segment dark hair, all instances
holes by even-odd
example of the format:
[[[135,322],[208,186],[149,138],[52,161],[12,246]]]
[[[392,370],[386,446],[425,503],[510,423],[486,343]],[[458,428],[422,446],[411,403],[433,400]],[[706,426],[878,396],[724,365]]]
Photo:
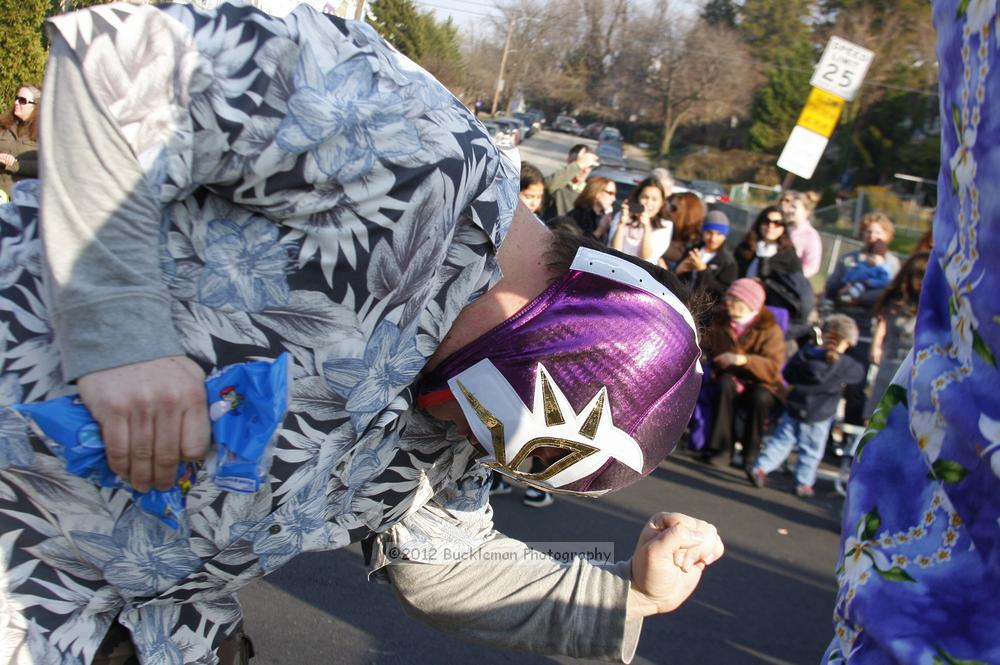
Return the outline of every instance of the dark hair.
[[[18,138],[26,137],[32,141],[37,142],[40,113],[41,91],[39,87],[35,85],[27,83],[23,83],[16,87],[16,91],[25,88],[31,91],[35,96],[35,102],[34,109],[29,119],[23,122],[13,115],[13,104],[5,114],[0,115],[0,130],[12,129]]]
[[[555,233],[566,234],[577,236],[583,236],[583,232],[579,225],[574,218],[564,215],[553,217],[545,222],[546,226]]]
[[[914,249],[915,252],[930,252],[933,248],[934,244],[933,231],[929,229],[919,240]]]
[[[574,202],[574,208],[587,210],[591,210],[597,197],[612,181],[608,178],[601,176],[593,176],[588,179],[584,188]]]
[[[672,272],[657,265],[628,254],[612,249],[590,237],[570,233],[560,230],[554,230],[552,240],[545,255],[546,265],[550,274],[551,284],[568,270],[580,248],[584,247],[610,254],[627,261],[643,269],[656,281],[670,289],[690,311],[700,335],[704,325],[706,316],[714,304],[713,298],[707,291],[699,290],[693,292]]]
[[[575,162],[581,152],[589,151],[591,149],[585,144],[576,144],[569,150],[568,155],[568,162]]]
[[[523,162],[521,166],[520,177],[520,191],[523,191],[529,187],[535,185],[540,184],[544,186],[545,182],[544,177],[540,170],[536,167],[528,162]]]
[[[891,307],[903,315],[912,316],[916,313],[921,285],[927,268],[930,254],[926,252],[919,252],[910,256],[904,263],[894,278],[875,303],[873,312],[876,317],[884,317]]]
[[[783,218],[780,208],[777,206],[768,206],[761,210],[749,230],[746,234],[739,250],[744,256],[744,258],[750,258],[755,254],[757,242],[763,238],[759,230],[763,222],[772,214],[777,214]],[[778,238],[778,251],[782,251],[789,248],[795,249],[785,226],[785,232]],[[782,224],[784,228],[784,222]]]
[[[663,199],[663,203],[659,211],[654,214],[651,220],[651,224],[653,228],[662,228],[664,223],[667,199],[661,183],[657,178],[651,177],[647,177],[638,184],[629,194],[628,199],[630,210],[633,213],[641,208],[639,198],[643,190],[651,187],[657,189],[660,193]]]
[[[693,241],[700,237],[702,225],[706,215],[706,208],[702,200],[698,195],[691,192],[673,193],[668,200],[671,204],[669,217],[673,222],[673,238],[685,243]]]

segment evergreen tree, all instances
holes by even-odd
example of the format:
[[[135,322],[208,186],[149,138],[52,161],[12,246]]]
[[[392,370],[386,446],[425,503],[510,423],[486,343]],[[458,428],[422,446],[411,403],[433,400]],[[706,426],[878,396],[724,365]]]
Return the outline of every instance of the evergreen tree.
[[[701,17],[710,25],[731,28],[736,27],[739,8],[733,0],[708,0],[702,11]]]
[[[766,72],[766,82],[755,95],[751,110],[751,124],[749,132],[751,150],[776,154],[780,152],[797,120],[810,91],[809,81],[811,77],[814,54],[811,46],[806,42],[797,49],[788,49],[779,53]]]
[[[0,99],[4,112],[10,108],[18,86],[24,83],[40,84],[42,76],[46,54],[43,46],[41,26],[50,7],[48,0],[0,0],[0,13],[4,18],[4,26],[0,34]]]
[[[403,54],[415,61],[419,61],[422,54],[425,40],[426,21],[422,20],[419,13],[411,0],[376,0],[370,3],[370,9],[372,17],[371,24],[381,36]]]
[[[402,53],[431,72],[447,86],[456,86],[461,79],[464,65],[456,28],[450,19],[442,23],[436,22],[431,12],[419,12],[411,0],[374,0],[370,6],[373,18],[371,23],[380,35]]]
[[[778,57],[788,58],[786,51],[796,52],[812,40],[812,28],[808,22],[812,5],[811,0],[746,0],[739,13],[738,25],[740,33],[758,58],[771,62]]]
[[[810,89],[809,83],[818,55],[813,45],[812,27],[807,21],[811,7],[809,0],[747,0],[741,9],[738,29],[756,57],[761,62],[766,81],[756,94],[751,108],[751,123],[749,131],[750,149],[770,153],[779,153],[801,111]]]

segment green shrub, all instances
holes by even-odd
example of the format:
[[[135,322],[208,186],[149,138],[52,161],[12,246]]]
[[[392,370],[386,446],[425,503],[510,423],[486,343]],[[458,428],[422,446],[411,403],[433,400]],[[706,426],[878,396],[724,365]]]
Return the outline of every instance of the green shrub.
[[[41,84],[46,54],[42,39],[42,25],[50,6],[49,0],[0,0],[0,16],[4,16],[4,28],[0,32],[0,105],[5,113],[8,110],[19,85],[26,83]]]

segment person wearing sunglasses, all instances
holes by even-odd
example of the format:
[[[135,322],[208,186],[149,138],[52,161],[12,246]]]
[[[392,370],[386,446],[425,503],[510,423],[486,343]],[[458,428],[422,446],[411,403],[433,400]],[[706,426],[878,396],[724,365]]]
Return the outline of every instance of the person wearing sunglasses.
[[[38,177],[38,108],[41,92],[38,87],[25,83],[19,87],[9,111],[0,118],[0,189],[10,195],[14,183],[20,179]]]
[[[584,189],[574,202],[574,206],[567,216],[573,219],[585,235],[601,242],[606,242],[617,194],[617,187],[615,182],[603,176],[593,176],[588,180]]]
[[[187,532],[178,533],[136,507],[128,490],[106,490],[70,473],[25,424],[5,418],[0,473],[0,524],[9,579],[0,591],[6,649],[32,662],[237,662],[222,652],[246,654],[237,590],[306,551],[331,550],[364,541],[371,575],[392,581],[406,610],[439,628],[501,647],[630,661],[643,617],[679,607],[723,550],[714,526],[674,513],[658,513],[645,525],[632,559],[608,568],[520,555],[526,547],[494,530],[486,480],[491,470],[543,490],[594,498],[641,480],[673,449],[688,422],[701,381],[697,325],[673,276],[552,233],[518,201],[518,171],[454,95],[380,39],[372,27],[300,6],[283,19],[242,3],[205,10],[182,4],[152,5],[101,5],[51,19],[41,182],[0,215],[9,267],[0,290],[0,323],[7,332],[2,395],[8,401],[33,402],[78,391],[100,425],[110,467],[138,490],[174,486],[179,459],[204,460],[210,451],[204,376],[220,366],[290,353],[291,403],[278,431],[265,487],[255,495],[231,493],[200,472],[186,497]],[[117,661],[119,644],[135,652]]]
[[[768,206],[760,212],[751,228],[734,253],[741,277],[757,278],[763,283],[767,296],[766,303],[769,307],[782,308],[787,314],[786,335],[791,339],[797,339],[812,330],[808,320],[816,300],[808,281],[803,274],[802,264],[786,227],[786,222],[779,206]],[[784,318],[779,312],[779,318]]]

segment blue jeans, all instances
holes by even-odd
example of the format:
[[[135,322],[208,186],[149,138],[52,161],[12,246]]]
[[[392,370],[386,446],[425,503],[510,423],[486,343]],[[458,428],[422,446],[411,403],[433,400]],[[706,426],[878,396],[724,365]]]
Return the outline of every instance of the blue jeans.
[[[785,413],[779,421],[774,434],[766,439],[762,453],[758,456],[755,467],[767,473],[774,471],[782,464],[797,445],[799,452],[798,460],[795,471],[796,480],[799,485],[814,486],[818,466],[822,459],[833,418],[813,423],[801,421]]]

